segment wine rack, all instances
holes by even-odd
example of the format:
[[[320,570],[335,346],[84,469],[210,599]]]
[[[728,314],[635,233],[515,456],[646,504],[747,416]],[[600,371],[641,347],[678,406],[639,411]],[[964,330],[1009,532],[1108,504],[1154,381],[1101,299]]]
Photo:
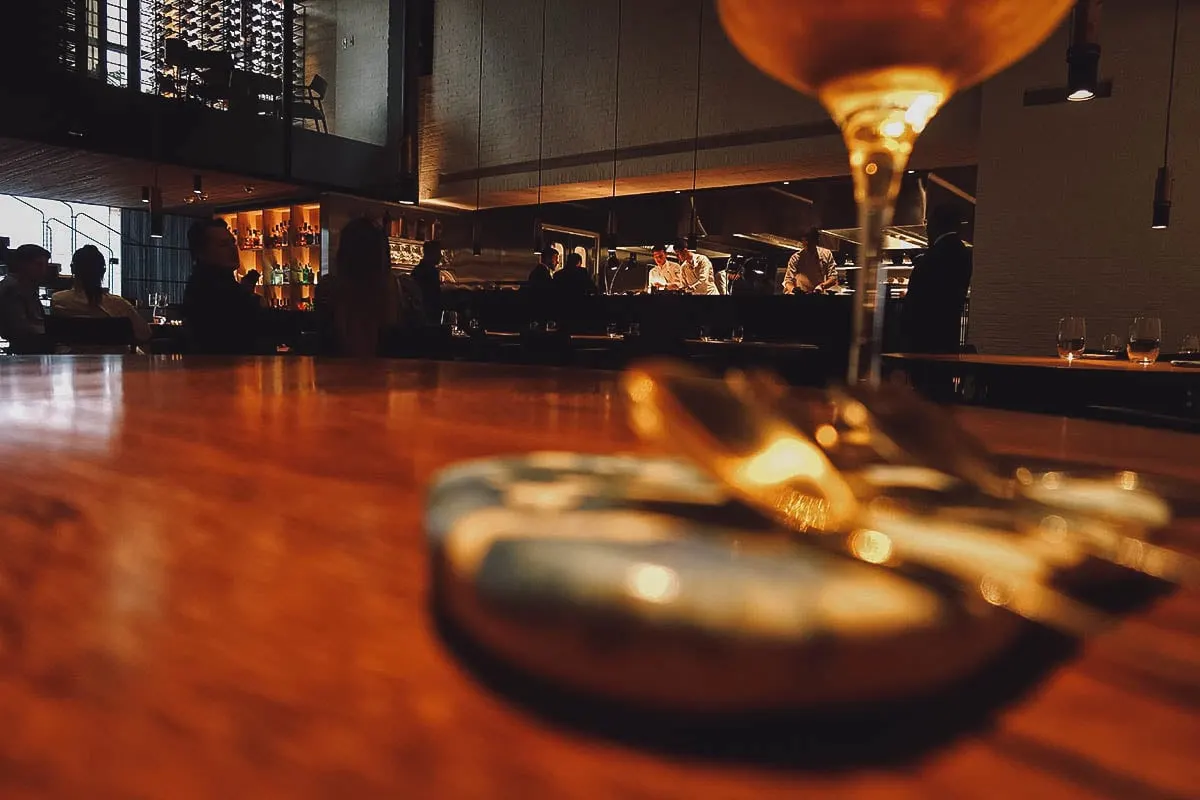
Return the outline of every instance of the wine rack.
[[[285,19],[283,0],[149,0],[143,3],[143,19],[153,23],[143,26],[153,32],[143,36],[143,47],[150,46],[156,81],[152,81],[158,94],[176,95],[178,84],[174,68],[165,61],[165,41],[177,38],[193,50],[228,54],[234,68],[282,81],[285,77],[284,52],[284,36],[291,36],[295,50],[296,82],[303,79],[305,18],[306,12],[302,2],[295,2],[292,21]]]

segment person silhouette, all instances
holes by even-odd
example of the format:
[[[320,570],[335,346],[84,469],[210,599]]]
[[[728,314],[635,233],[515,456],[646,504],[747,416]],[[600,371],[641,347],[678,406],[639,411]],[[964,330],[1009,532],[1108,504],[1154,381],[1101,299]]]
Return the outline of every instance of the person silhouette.
[[[0,283],[0,337],[8,341],[13,353],[34,353],[49,352],[49,344],[45,338],[45,314],[39,298],[39,287],[47,282],[51,274],[49,262],[50,253],[42,247],[25,243],[9,253],[8,274]]]
[[[958,234],[963,221],[957,209],[948,203],[933,208],[927,223],[927,236],[930,244],[927,253],[915,260],[904,302],[901,323],[902,345],[905,351],[919,353],[958,353],[960,345],[961,318],[973,273],[972,253]]]
[[[235,280],[234,273],[239,265],[239,254],[235,240],[224,222],[218,219],[200,219],[188,231],[188,246],[193,259],[193,268],[186,287],[183,308],[186,331],[193,352],[216,354],[250,353],[254,350],[259,304],[258,296]]]
[[[102,285],[107,268],[104,256],[95,245],[85,245],[74,253],[71,264],[71,271],[74,277],[73,286],[69,289],[57,292],[51,297],[51,313],[56,316],[91,318],[125,318],[130,320],[135,342],[141,344],[148,342],[152,335],[150,327],[131,304],[122,297],[112,294]],[[129,348],[103,347],[103,351],[115,353],[127,352]],[[100,348],[87,347],[87,352],[101,352]],[[79,347],[73,347],[73,352],[83,352]]]

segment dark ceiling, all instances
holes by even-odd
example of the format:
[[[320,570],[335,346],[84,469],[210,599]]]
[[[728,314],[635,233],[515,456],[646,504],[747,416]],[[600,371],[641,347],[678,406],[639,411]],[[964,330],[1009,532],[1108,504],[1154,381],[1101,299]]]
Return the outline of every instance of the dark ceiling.
[[[142,187],[155,183],[155,171],[167,212],[199,215],[211,212],[213,207],[263,202],[279,198],[305,197],[307,191],[295,185],[253,179],[219,172],[201,171],[203,191],[207,198],[191,205],[194,170],[171,166],[156,166],[144,161],[11,139],[0,138],[0,193],[126,208],[141,207]]]

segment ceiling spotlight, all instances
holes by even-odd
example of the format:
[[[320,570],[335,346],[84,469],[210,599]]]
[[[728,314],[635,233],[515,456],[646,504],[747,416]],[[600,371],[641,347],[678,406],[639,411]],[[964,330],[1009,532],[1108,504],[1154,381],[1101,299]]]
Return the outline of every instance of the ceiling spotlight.
[[[147,186],[143,186],[141,192],[141,202],[145,204],[150,204],[150,187]]]
[[[250,194],[254,193],[255,189],[254,185],[244,185],[243,189],[245,193]]]
[[[786,185],[790,185],[790,181],[783,181],[783,185],[788,186]]]
[[[195,174],[193,181],[193,194],[198,196],[203,193],[202,182],[202,178],[200,174]]]

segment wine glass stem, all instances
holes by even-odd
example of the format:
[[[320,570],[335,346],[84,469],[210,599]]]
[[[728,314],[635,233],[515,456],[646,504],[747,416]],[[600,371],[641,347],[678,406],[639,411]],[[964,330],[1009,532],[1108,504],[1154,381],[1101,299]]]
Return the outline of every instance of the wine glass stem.
[[[886,272],[880,269],[885,229],[891,224],[896,200],[915,136],[910,130],[897,137],[887,136],[880,132],[881,124],[869,118],[856,126],[853,119],[844,131],[850,154],[859,217],[860,237],[858,285],[853,310],[852,336],[847,381],[852,384],[864,382],[877,387],[880,383],[887,291]]]

